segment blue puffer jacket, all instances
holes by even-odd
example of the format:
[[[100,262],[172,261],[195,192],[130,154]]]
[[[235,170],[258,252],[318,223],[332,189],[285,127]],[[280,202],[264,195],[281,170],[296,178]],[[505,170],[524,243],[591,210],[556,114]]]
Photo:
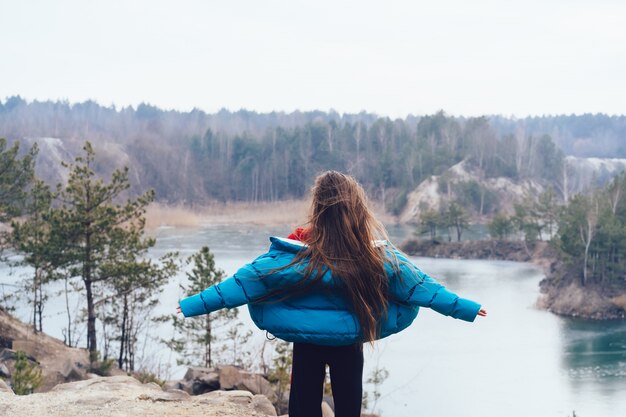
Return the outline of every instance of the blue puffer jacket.
[[[180,301],[180,307],[185,317],[206,314],[225,307],[232,308],[247,304],[252,318],[257,326],[286,341],[336,346],[353,344],[360,340],[359,323],[342,293],[340,280],[334,280],[328,271],[319,283],[302,294],[295,295],[281,301],[255,302],[272,290],[288,286],[302,279],[305,265],[301,263],[282,270],[275,270],[289,264],[304,246],[301,242],[277,237],[270,237],[271,245],[268,252],[238,270],[236,274],[217,285],[208,288],[200,293]],[[390,299],[387,316],[381,326],[381,338],[397,333],[410,325],[417,315],[419,307],[428,307],[442,314],[468,321],[474,320],[480,308],[480,304],[459,297],[422,272],[399,252],[395,251],[400,267],[396,273],[390,261],[385,266],[389,281]]]

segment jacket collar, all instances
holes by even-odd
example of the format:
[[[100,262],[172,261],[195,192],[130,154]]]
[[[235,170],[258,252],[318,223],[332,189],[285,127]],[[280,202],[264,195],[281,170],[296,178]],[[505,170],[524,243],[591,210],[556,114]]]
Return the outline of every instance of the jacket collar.
[[[272,236],[270,238],[271,245],[271,249],[275,249],[279,250],[293,253],[297,253],[308,246],[305,243],[295,240],[282,237]]]
[[[297,253],[308,246],[306,243],[296,240],[275,236],[271,236],[270,239],[271,245],[271,249],[276,249],[293,253]],[[385,246],[387,245],[387,241],[383,240],[375,240],[371,243],[376,247]]]

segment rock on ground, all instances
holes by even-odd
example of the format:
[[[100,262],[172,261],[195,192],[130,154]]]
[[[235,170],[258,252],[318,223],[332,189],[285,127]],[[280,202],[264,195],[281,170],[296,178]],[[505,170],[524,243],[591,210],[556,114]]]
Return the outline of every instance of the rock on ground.
[[[115,376],[113,377],[101,377],[58,385],[46,393],[38,393],[26,396],[18,396],[11,393],[0,392],[0,415],[16,417],[48,416],[53,417],[127,417],[150,416],[187,417],[244,417],[276,415],[275,409],[268,409],[269,400],[263,396],[255,395],[245,391],[215,391],[200,396],[192,397],[180,390],[163,391],[157,384],[143,384],[129,376]]]
[[[220,389],[220,382],[221,378],[215,369],[199,367],[189,367],[184,379],[185,380],[180,382],[180,389],[184,390],[190,394],[194,395],[198,395],[215,390]]]
[[[219,385],[221,389],[225,390],[236,389],[243,379],[243,375],[241,370],[233,366],[222,366],[219,371]]]
[[[7,383],[2,379],[0,379],[0,393],[2,392],[6,393],[13,394],[13,391]]]
[[[72,380],[86,378],[86,370],[89,364],[88,353],[85,349],[69,348],[61,341],[42,333],[35,334],[31,327],[21,322],[4,311],[0,309],[0,349],[7,348],[6,355],[0,361],[10,365],[14,360],[10,357],[11,351],[22,351],[39,363],[43,377],[43,383],[36,391],[40,392],[47,391],[58,384]]]

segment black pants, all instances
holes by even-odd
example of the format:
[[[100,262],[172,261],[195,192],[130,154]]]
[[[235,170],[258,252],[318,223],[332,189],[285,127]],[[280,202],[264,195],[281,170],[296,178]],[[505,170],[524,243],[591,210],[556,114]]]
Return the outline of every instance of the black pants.
[[[330,370],[330,377],[336,417],[359,417],[361,412],[362,392],[363,357],[362,344],[358,344],[346,346],[322,346],[310,344],[294,343],[293,350],[292,375],[291,388],[289,402],[289,417],[322,417],[321,406],[323,394],[323,384],[325,376],[325,367],[328,363]]]

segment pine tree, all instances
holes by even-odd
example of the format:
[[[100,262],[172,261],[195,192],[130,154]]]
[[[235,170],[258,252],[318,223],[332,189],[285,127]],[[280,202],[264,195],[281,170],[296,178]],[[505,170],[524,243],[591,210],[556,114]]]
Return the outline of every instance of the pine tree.
[[[16,142],[8,148],[6,139],[0,137],[0,223],[10,222],[16,216],[22,213],[27,191],[34,178],[34,168],[35,158],[38,150],[37,146],[33,146],[25,155],[20,156],[20,142]],[[11,243],[12,237],[10,231],[0,229],[0,253]],[[12,293],[4,294],[4,290],[0,301],[0,308],[7,309],[11,309],[6,303],[11,301],[14,297]]]
[[[51,205],[54,195],[43,181],[37,180],[30,191],[27,205],[27,209],[30,215],[24,222],[12,222],[11,243],[16,250],[25,255],[19,263],[23,265],[30,265],[33,269],[33,277],[26,282],[27,290],[32,293],[33,319],[33,329],[35,333],[43,330],[43,307],[47,297],[43,290],[44,284],[56,278],[57,258],[54,254],[53,241],[50,224],[48,220],[51,214]]]
[[[428,233],[431,240],[435,240],[437,234],[437,230],[442,224],[443,219],[440,213],[433,209],[427,209],[429,210],[422,211],[420,215],[420,221],[418,231],[419,235],[423,234]]]
[[[85,154],[76,158],[73,164],[67,165],[70,171],[68,181],[65,187],[59,186],[59,198],[62,205],[51,218],[53,233],[59,241],[57,257],[71,276],[80,277],[84,285],[87,307],[87,346],[92,364],[98,359],[98,350],[96,326],[96,296],[102,296],[105,289],[104,284],[119,277],[119,267],[120,255],[137,248],[136,241],[139,231],[143,231],[143,217],[146,207],[154,198],[154,192],[150,191],[136,198],[121,202],[123,192],[129,188],[128,168],[114,170],[109,183],[97,178],[93,168],[95,153],[90,143],[86,142],[83,148]]]
[[[5,222],[22,212],[24,201],[26,197],[27,188],[32,182],[34,178],[34,168],[35,158],[38,151],[37,146],[33,146],[21,159],[19,151],[20,147],[19,142],[15,142],[11,147],[7,148],[7,143],[4,138],[0,138],[0,222]]]
[[[109,326],[111,331],[104,331],[105,342],[103,359],[108,360],[111,337],[119,342],[118,357],[117,362],[119,368],[128,371],[135,371],[136,348],[139,333],[150,324],[150,313],[159,301],[158,296],[169,279],[178,270],[177,253],[167,253],[156,262],[147,258],[147,250],[154,246],[156,242],[153,238],[143,239],[144,220],[140,220],[123,232],[126,236],[126,243],[122,245],[116,245],[111,256],[117,262],[109,262],[103,267],[110,278],[105,282],[110,295],[96,302],[98,316],[102,321],[105,329]]]
[[[221,350],[217,348],[220,340],[217,330],[226,325],[230,324],[230,342],[241,345],[245,340],[246,334],[242,335],[238,332],[237,309],[224,309],[205,315],[189,318],[183,318],[179,316],[170,316],[162,318],[162,320],[171,320],[176,333],[172,339],[163,342],[183,357],[178,364],[197,365],[212,367],[216,362],[216,357]],[[186,263],[192,265],[191,271],[187,273],[188,285],[181,285],[182,290],[186,296],[191,296],[221,282],[226,276],[224,271],[216,267],[214,257],[209,248],[205,246],[196,253],[187,258]]]
[[[36,364],[30,361],[24,352],[18,351],[15,358],[15,370],[12,376],[12,388],[16,395],[27,395],[32,393],[42,384],[42,371]]]
[[[495,239],[505,240],[513,231],[513,223],[510,217],[508,217],[501,213],[499,213],[494,216],[492,220],[488,225],[488,230],[491,237]]]
[[[468,217],[466,212],[461,205],[456,202],[451,202],[449,205],[445,213],[448,225],[452,226],[455,228],[457,235],[457,241],[461,241],[461,237],[464,230],[467,230],[469,226],[469,222]]]

